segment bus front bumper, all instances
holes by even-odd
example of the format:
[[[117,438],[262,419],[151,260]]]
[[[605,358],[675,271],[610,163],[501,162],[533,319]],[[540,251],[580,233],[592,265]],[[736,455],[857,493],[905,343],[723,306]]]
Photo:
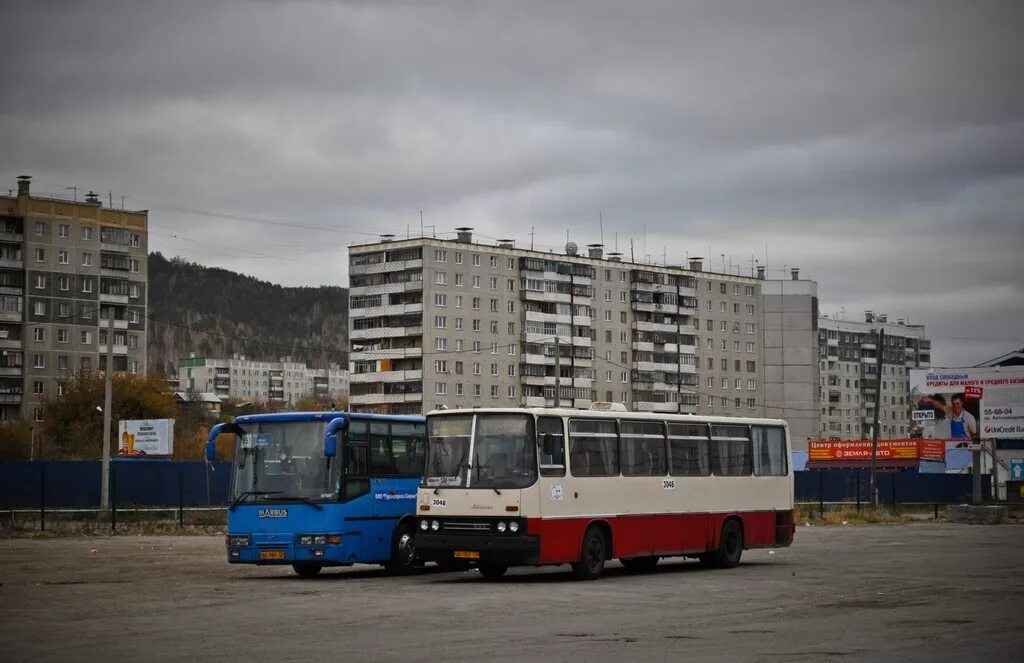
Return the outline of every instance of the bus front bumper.
[[[468,535],[430,534],[418,532],[413,539],[417,554],[423,561],[431,561],[443,564],[455,562],[479,562],[510,565],[536,565],[539,559],[540,541],[537,536]]]

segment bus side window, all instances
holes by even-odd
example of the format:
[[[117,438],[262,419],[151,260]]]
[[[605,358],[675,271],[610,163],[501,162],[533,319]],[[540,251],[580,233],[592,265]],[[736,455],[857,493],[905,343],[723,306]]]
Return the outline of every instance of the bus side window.
[[[784,476],[788,474],[788,468],[784,429],[777,427],[763,427],[757,426],[752,428],[754,450],[753,448],[754,474],[761,476]]]
[[[420,477],[423,475],[425,451],[424,430],[425,426],[421,424],[393,423],[391,429],[392,435],[391,446],[392,462],[397,475]]]
[[[368,462],[367,461],[368,451],[365,445],[350,445],[346,446],[345,452],[346,456],[344,494],[343,499],[347,501],[360,496],[369,492]]]
[[[561,418],[551,417],[539,417],[537,426],[540,457],[540,476],[560,477],[565,475],[565,455],[563,425]]]
[[[393,463],[389,434],[389,424],[385,422],[370,422],[370,433],[369,437],[370,449],[371,472],[374,476],[383,475],[392,475],[396,473]]]

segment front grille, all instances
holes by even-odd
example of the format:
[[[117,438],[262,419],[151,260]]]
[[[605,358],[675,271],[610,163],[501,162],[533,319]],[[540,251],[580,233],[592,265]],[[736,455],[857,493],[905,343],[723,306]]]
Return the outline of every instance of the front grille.
[[[464,534],[481,534],[490,533],[492,529],[491,523],[479,521],[456,521],[446,520],[442,522],[443,530],[446,532]]]

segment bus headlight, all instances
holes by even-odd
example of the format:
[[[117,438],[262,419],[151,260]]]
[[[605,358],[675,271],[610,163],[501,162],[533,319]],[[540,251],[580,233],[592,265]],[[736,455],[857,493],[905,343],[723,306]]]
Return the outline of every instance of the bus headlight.
[[[440,529],[440,524],[437,520],[434,520],[430,522],[430,529],[436,532]]]
[[[519,529],[519,523],[516,521],[511,521],[508,526],[510,532],[513,533],[517,533]]]
[[[499,521],[496,526],[497,531],[500,533],[504,533],[506,530],[506,523],[502,521]]]
[[[327,545],[327,537],[323,535],[318,535],[313,537],[313,543],[316,545]]]
[[[240,536],[228,536],[228,546],[235,546],[246,547],[250,545],[250,538],[246,535]]]
[[[299,545],[306,546],[313,545],[314,537],[310,535],[303,535],[299,537]]]
[[[421,530],[426,532],[429,528],[429,521],[425,520],[421,520],[419,524]]]

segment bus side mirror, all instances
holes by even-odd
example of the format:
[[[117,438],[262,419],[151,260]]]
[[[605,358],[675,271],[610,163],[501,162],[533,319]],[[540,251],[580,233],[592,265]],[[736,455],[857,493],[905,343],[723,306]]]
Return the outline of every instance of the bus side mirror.
[[[223,433],[233,432],[240,433],[234,424],[221,423],[212,427],[209,432],[206,444],[206,457],[207,461],[212,462],[216,460],[216,440],[219,435]]]
[[[325,437],[324,450],[323,455],[327,458],[334,458],[337,454],[337,434],[330,434]]]

